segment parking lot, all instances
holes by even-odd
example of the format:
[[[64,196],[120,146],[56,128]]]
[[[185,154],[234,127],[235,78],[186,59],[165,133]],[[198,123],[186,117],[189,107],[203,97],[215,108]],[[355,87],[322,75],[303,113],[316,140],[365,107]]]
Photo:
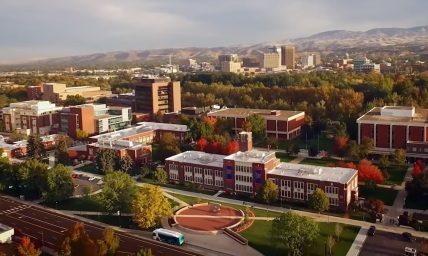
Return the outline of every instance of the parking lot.
[[[388,232],[380,231],[376,231],[375,236],[368,236],[359,255],[364,256],[387,256],[404,255],[404,247],[411,247],[417,249],[419,249],[420,242],[420,238],[416,238],[416,241],[412,243],[404,240],[401,234],[397,234]],[[412,233],[412,230],[409,229],[408,233]]]
[[[89,180],[90,177],[88,176],[81,176],[79,175],[75,178],[73,178],[73,183],[74,181],[75,186],[78,185],[75,189],[74,195],[82,195],[83,193],[83,189],[86,187],[92,186],[93,188],[93,192],[94,192],[100,189],[100,185],[96,184],[101,180],[99,179]]]

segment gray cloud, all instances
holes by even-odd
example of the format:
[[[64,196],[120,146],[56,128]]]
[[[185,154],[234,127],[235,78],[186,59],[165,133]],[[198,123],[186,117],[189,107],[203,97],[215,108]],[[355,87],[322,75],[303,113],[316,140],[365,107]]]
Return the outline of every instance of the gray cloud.
[[[363,0],[357,1],[327,0],[323,1],[315,0],[286,1],[272,0],[218,0],[214,1],[200,0],[81,0],[68,1],[48,0],[2,0],[0,11],[0,61],[19,59],[27,59],[81,54],[119,50],[165,48],[193,46],[223,46],[294,38],[308,36],[322,31],[339,29],[354,30],[366,30],[378,27],[408,27],[428,24],[425,11],[428,7],[428,1],[422,0],[405,1],[399,0]]]

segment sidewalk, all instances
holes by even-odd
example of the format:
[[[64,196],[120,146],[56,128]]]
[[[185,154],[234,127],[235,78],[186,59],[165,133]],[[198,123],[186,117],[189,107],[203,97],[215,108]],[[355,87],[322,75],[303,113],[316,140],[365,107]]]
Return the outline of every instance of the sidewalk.
[[[362,248],[367,237],[368,228],[361,228],[354,241],[347,254],[347,256],[358,256]]]
[[[389,221],[389,219],[392,219],[397,220],[397,217],[403,213],[405,211],[409,211],[407,212],[411,213],[419,211],[415,209],[404,209],[405,201],[405,200],[407,196],[407,192],[405,189],[405,185],[407,181],[411,181],[412,179],[412,167],[409,167],[403,181],[401,185],[396,187],[395,189],[399,190],[393,205],[394,206],[388,207],[385,208],[388,209],[388,213],[385,215],[390,218],[384,222]]]

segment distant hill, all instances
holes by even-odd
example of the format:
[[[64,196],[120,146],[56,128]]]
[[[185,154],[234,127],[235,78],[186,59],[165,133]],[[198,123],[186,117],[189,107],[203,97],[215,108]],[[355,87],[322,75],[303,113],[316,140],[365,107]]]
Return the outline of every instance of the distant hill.
[[[270,46],[275,45],[294,44],[299,52],[321,52],[325,53],[347,51],[351,49],[390,48],[391,46],[402,47],[424,48],[428,42],[428,26],[419,26],[421,27],[403,28],[376,28],[364,32],[340,30],[322,32],[308,37],[270,42],[266,42],[254,45],[246,45],[230,47],[198,48],[200,47],[179,48],[123,51],[117,52],[100,53],[78,56],[72,56],[46,59],[28,62],[23,64],[46,66],[77,66],[119,62],[133,62],[150,61],[160,58],[152,55],[161,55],[174,54],[174,63],[181,59],[186,59],[190,58],[201,60],[215,59],[219,54],[226,53],[236,53],[242,56],[247,56],[256,55],[257,51],[265,51]],[[165,57],[165,63],[167,63],[167,57]]]

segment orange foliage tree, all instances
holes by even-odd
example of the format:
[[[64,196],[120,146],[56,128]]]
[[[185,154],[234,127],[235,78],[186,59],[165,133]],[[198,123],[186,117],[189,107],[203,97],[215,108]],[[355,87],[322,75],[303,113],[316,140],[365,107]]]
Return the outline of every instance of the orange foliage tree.
[[[100,248],[101,243],[91,238],[86,232],[83,223],[76,223],[73,228],[69,229],[66,234],[62,242],[61,242],[59,254],[62,255],[71,255],[88,256],[99,255],[102,250],[104,249]]]
[[[216,120],[217,121],[215,117],[209,116],[205,116],[202,120],[202,121],[207,123],[213,126],[214,128],[216,124]]]
[[[228,143],[224,149],[224,154],[227,155],[228,155],[238,152],[239,148],[239,145],[237,141],[232,141]]]
[[[352,168],[358,170],[358,176],[359,180],[364,181],[372,180],[377,184],[381,184],[384,182],[385,178],[382,173],[381,170],[370,161],[366,159],[364,159],[359,162],[357,166],[353,163],[351,162],[345,163],[347,162],[339,162],[336,166],[347,168]]]
[[[38,256],[42,253],[40,249],[36,249],[34,244],[31,241],[29,237],[25,236],[24,236],[20,242],[18,248],[18,255],[21,256]]]
[[[196,150],[205,152],[206,148],[207,147],[209,143],[207,139],[204,138],[200,138],[196,143]]]
[[[422,171],[421,167],[419,165],[415,164],[412,171],[412,176],[415,177],[419,175]]]
[[[347,151],[349,139],[345,136],[337,136],[335,139],[333,150],[334,154],[335,154],[340,157],[344,157]]]

